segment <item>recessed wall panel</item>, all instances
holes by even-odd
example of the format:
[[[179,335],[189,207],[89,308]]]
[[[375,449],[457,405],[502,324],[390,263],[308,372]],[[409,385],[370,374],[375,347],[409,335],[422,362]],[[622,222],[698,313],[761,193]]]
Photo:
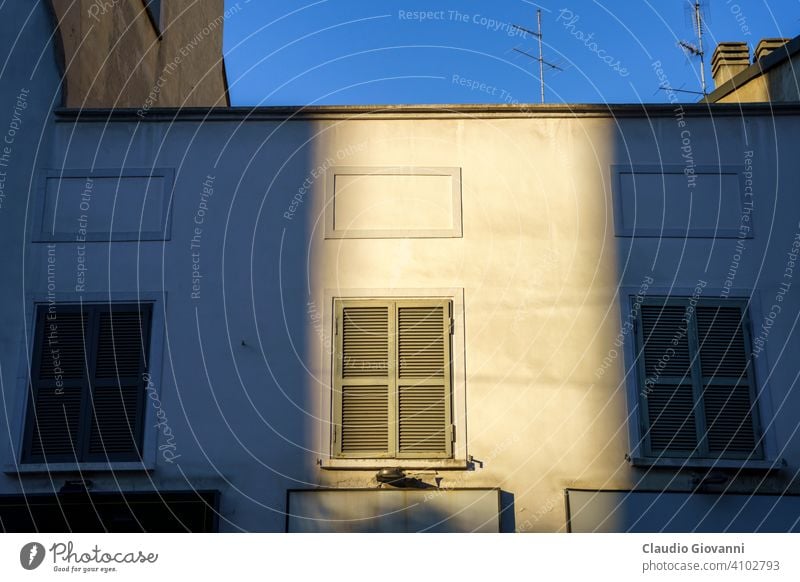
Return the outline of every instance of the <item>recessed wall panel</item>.
[[[172,183],[172,171],[163,169],[138,171],[123,170],[93,171],[69,170],[48,172],[43,181],[39,215],[41,219],[37,240],[63,242],[88,241],[163,240],[168,238],[168,206]]]
[[[461,188],[460,169],[419,167],[404,168],[336,167],[329,170],[326,197],[326,238],[396,238],[461,237]]]
[[[495,533],[499,532],[500,489],[412,489],[380,490],[355,489],[321,490],[289,490],[287,528],[288,532],[360,532],[364,533],[387,532],[478,532]]]
[[[739,234],[741,224],[752,227],[752,221],[743,220],[745,200],[742,175],[737,168],[695,168],[687,174],[684,166],[614,167],[615,222],[617,236],[658,237],[705,237],[736,238]],[[744,230],[743,238],[752,237],[752,230]]]

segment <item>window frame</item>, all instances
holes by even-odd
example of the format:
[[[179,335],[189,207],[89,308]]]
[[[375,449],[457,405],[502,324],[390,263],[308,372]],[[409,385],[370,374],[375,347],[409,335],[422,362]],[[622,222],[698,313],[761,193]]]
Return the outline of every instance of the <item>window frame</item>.
[[[760,460],[764,458],[762,444],[759,439],[763,433],[759,423],[757,391],[753,367],[752,346],[749,317],[746,302],[737,299],[699,298],[696,305],[704,307],[727,306],[739,308],[741,315],[739,326],[743,335],[744,346],[748,361],[746,379],[750,401],[750,414],[756,447],[751,454],[732,452],[715,454],[709,450],[706,420],[704,392],[707,385],[701,369],[700,350],[698,339],[697,318],[692,316],[687,333],[687,344],[691,366],[690,377],[686,383],[691,383],[695,429],[697,444],[695,451],[688,455],[668,449],[660,453],[653,450],[650,440],[648,404],[650,399],[641,397],[641,392],[646,389],[644,383],[646,377],[641,310],[637,314],[634,332],[636,340],[637,364],[637,373],[639,389],[639,419],[641,432],[644,436],[644,448],[646,456],[656,458],[661,456],[687,458],[744,460],[751,459]],[[674,306],[687,308],[692,300],[692,296],[651,296],[642,300],[641,305],[650,305],[659,307]]]
[[[324,470],[371,470],[389,467],[399,467],[404,469],[463,470],[468,468],[466,408],[465,334],[464,323],[464,288],[398,288],[325,288],[321,298],[313,298],[309,302],[309,311],[316,333],[319,358],[311,366],[319,371],[318,380],[321,392],[317,410],[318,466]],[[336,457],[333,440],[334,422],[334,346],[335,306],[337,300],[375,300],[397,301],[409,299],[450,301],[452,305],[451,362],[451,416],[450,423],[453,427],[452,452],[448,458],[417,457],[413,458],[397,457]]]
[[[626,387],[629,447],[625,457],[631,466],[644,468],[655,467],[677,469],[688,468],[747,469],[763,471],[780,470],[785,464],[777,439],[775,423],[764,420],[774,418],[775,405],[772,401],[769,379],[770,353],[766,351],[752,361],[755,385],[758,395],[758,403],[756,420],[762,431],[761,438],[763,457],[759,459],[745,459],[653,456],[648,454],[644,447],[643,434],[639,420],[639,393],[641,389],[637,359],[639,355],[633,330],[628,328],[636,297],[692,297],[697,288],[684,285],[664,285],[650,281],[650,285],[634,284],[627,283],[618,288],[619,319],[622,332],[622,352],[620,356],[619,380]],[[763,305],[770,305],[775,290],[756,290],[738,287],[727,289],[718,286],[706,285],[703,289],[703,295],[710,299],[728,297],[722,301],[739,301],[747,306],[747,314],[751,322],[761,321],[766,314]]]
[[[95,376],[101,313],[113,312],[115,305],[128,311],[138,304],[141,313],[146,314],[146,348],[149,352],[152,329],[152,302],[128,302],[110,303],[87,302],[82,304],[66,303],[54,303],[55,306],[68,308],[71,313],[80,313],[82,309],[87,315],[87,329],[83,344],[87,348],[85,356],[88,372],[85,369],[86,379],[73,381],[82,385],[72,388],[80,391],[80,418],[75,442],[80,449],[76,451],[76,459],[66,459],[56,458],[50,461],[44,453],[41,457],[33,455],[34,434],[36,423],[36,403],[43,380],[39,379],[42,352],[47,338],[40,334],[47,320],[49,305],[38,305],[34,311],[33,348],[30,366],[31,383],[27,396],[25,420],[25,432],[22,450],[22,463],[75,462],[81,463],[110,461],[131,462],[142,461],[142,436],[144,431],[145,389],[139,390],[136,399],[137,424],[134,428],[134,444],[140,455],[128,457],[123,453],[92,453],[90,449],[93,424],[92,400],[99,384],[111,384],[102,388],[113,390],[113,384],[121,388],[120,378],[99,381]],[[140,368],[136,376],[138,385],[145,386],[143,378],[148,372],[146,355],[144,366]]]
[[[400,379],[397,370],[399,359],[399,334],[397,327],[399,309],[409,307],[441,307],[444,311],[443,316],[452,322],[453,315],[452,303],[449,299],[433,298],[394,298],[390,299],[372,298],[370,299],[336,299],[334,303],[335,315],[334,334],[335,342],[334,355],[333,402],[334,457],[342,459],[388,458],[393,459],[450,459],[453,455],[453,447],[452,342],[452,323],[447,338],[445,373],[442,379],[446,396],[444,426],[445,452],[404,452],[400,450],[399,436],[400,426]],[[341,388],[344,381],[341,370],[343,349],[343,309],[348,308],[367,307],[388,306],[388,333],[389,341],[387,374],[386,378],[388,393],[388,449],[386,453],[345,452],[341,451],[342,441],[342,411],[343,397]]]
[[[141,291],[136,293],[112,291],[108,292],[57,292],[49,295],[43,292],[26,294],[25,329],[20,338],[13,420],[11,428],[11,446],[8,456],[2,455],[2,472],[8,475],[70,473],[78,471],[148,472],[154,470],[157,464],[159,432],[154,428],[158,422],[156,408],[145,403],[143,414],[143,431],[141,437],[141,459],[136,461],[118,461],[114,460],[92,461],[46,462],[38,461],[28,462],[24,456],[25,433],[27,426],[27,414],[30,397],[30,373],[34,347],[37,307],[53,302],[68,304],[93,303],[114,304],[151,303],[151,320],[148,373],[153,383],[151,394],[162,399],[163,382],[162,378],[165,314],[168,294],[164,291]]]

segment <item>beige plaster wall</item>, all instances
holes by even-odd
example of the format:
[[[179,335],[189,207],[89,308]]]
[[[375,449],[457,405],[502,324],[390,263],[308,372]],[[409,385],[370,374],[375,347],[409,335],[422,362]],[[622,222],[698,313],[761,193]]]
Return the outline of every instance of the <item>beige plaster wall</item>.
[[[163,3],[159,35],[152,23],[141,0],[51,0],[62,46],[65,81],[65,107],[121,107],[144,108],[178,106],[225,106],[226,90],[222,61],[222,30],[223,0],[196,2],[189,0],[171,0]]]

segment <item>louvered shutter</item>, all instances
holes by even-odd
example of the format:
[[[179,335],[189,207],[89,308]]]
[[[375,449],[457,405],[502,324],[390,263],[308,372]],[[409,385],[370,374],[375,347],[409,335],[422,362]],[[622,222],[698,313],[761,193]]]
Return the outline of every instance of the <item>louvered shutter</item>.
[[[149,304],[141,307],[113,305],[97,313],[97,345],[91,407],[91,422],[88,451],[90,457],[105,460],[135,460],[141,457],[139,449],[141,436],[144,395],[144,376],[149,345],[151,310]]]
[[[81,457],[81,435],[82,403],[87,376],[84,341],[92,341],[87,336],[89,315],[75,308],[50,305],[38,309],[35,336],[34,365],[31,370],[32,392],[32,404],[30,412],[28,456],[33,460],[45,460],[49,462],[74,461]]]
[[[364,458],[442,458],[451,456],[453,435],[451,404],[451,358],[450,335],[451,309],[450,302],[445,300],[339,300],[335,303],[334,410],[334,453],[341,457]]]
[[[644,382],[640,400],[646,442],[651,455],[739,458],[759,458],[763,455],[759,444],[756,409],[754,396],[756,392],[743,305],[733,300],[701,299],[692,302],[689,298],[671,299],[652,298],[641,307],[639,332],[641,336],[640,369]]]
[[[26,461],[68,462],[137,460],[141,458],[140,447],[143,420],[145,356],[149,349],[151,305],[121,304],[101,305],[85,304],[81,305],[50,305],[38,307],[37,313],[34,356],[31,368],[32,394],[28,416],[25,456]]]
[[[340,456],[361,457],[389,457],[394,447],[390,420],[393,416],[393,403],[394,349],[390,339],[393,335],[392,304],[388,302],[370,301],[337,302],[336,319],[336,347],[334,393],[336,416],[334,423],[335,449]]]
[[[431,457],[447,456],[451,453],[450,360],[450,315],[448,301],[415,301],[397,302],[397,348],[398,360],[396,381],[398,404],[398,456]]]
[[[641,354],[645,380],[640,399],[644,414],[645,436],[652,454],[668,456],[672,454],[684,456],[694,453],[699,441],[696,419],[696,398],[693,384],[691,351],[689,341],[691,330],[687,324],[686,305],[642,304],[640,312]]]
[[[748,456],[758,452],[754,414],[752,372],[743,326],[743,310],[736,306],[698,306],[696,312],[698,338],[702,376],[703,396],[707,444],[710,453],[727,456]]]

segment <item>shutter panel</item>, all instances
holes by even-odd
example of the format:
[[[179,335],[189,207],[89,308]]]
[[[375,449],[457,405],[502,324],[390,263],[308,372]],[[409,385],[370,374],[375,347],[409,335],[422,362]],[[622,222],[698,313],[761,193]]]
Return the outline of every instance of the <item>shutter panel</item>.
[[[41,346],[38,373],[39,380],[55,380],[58,371],[63,379],[82,379],[86,377],[86,371],[85,342],[90,341],[86,334],[87,330],[88,312],[83,312],[73,307],[56,307],[53,313],[43,306],[40,312],[40,325],[37,331],[40,335]]]
[[[444,310],[442,306],[428,307],[398,307],[399,378],[442,378],[444,374],[443,359],[445,355],[444,342]]]
[[[99,331],[96,363],[95,378],[102,379],[136,378],[142,371],[147,336],[146,329],[149,325],[149,314],[146,310],[142,311],[121,311],[117,308],[99,313]]]
[[[36,395],[30,456],[50,461],[67,460],[76,460],[81,453],[79,446],[82,388],[66,388],[59,393],[55,387],[39,388]]]
[[[145,356],[149,349],[151,305],[87,305],[73,305],[41,306],[37,312],[36,343],[31,374],[34,397],[31,405],[26,456],[31,460],[82,462],[96,460],[138,460],[143,421]]]
[[[88,312],[72,306],[41,306],[37,314],[36,342],[38,356],[34,361],[39,362],[31,371],[34,399],[31,409],[29,456],[37,460],[58,461],[74,461],[81,456],[81,412],[83,393],[86,380],[86,361],[84,345],[88,340]]]
[[[697,323],[701,365],[703,380],[703,399],[709,451],[718,455],[733,456],[745,456],[753,454],[757,447],[753,417],[753,403],[751,397],[749,358],[745,345],[742,310],[735,306],[697,306]]]
[[[336,300],[335,305],[336,348],[334,362],[334,452],[337,456],[360,458],[442,458],[452,455],[450,349],[450,303],[442,300]]]
[[[724,455],[749,455],[755,452],[757,443],[753,424],[750,388],[746,383],[736,386],[715,385],[704,388],[704,403],[707,432],[708,447],[711,452]]]
[[[701,365],[703,377],[732,377],[737,379],[746,378],[748,358],[745,348],[744,336],[742,328],[742,310],[737,307],[707,306],[697,306],[696,313]]]
[[[685,377],[686,381],[691,381],[691,360],[688,341],[688,332],[685,319],[686,313],[686,307],[682,305],[641,305],[641,314],[643,333],[645,369],[647,378],[667,376]]]
[[[91,403],[91,423],[88,447],[89,455],[100,459],[123,460],[138,460],[141,456],[139,449],[144,399],[144,384],[143,375],[146,370],[145,355],[149,347],[150,315],[150,305],[140,307],[122,305],[100,310],[97,316],[98,333],[94,382]]]
[[[390,441],[391,395],[393,388],[391,377],[390,315],[391,305],[386,302],[354,302],[337,302],[337,357],[336,361],[335,396],[338,417],[336,421],[339,437],[336,442],[336,450],[343,456],[388,456],[392,445]]]
[[[388,354],[389,350],[388,329],[388,307],[348,307],[343,310],[343,378],[366,377],[386,377],[388,373]]]
[[[693,319],[687,323],[684,316],[689,303],[689,299],[681,299],[665,306],[654,304],[642,305],[641,320],[643,367],[645,378],[642,402],[650,453],[655,454],[678,454],[682,456],[745,458],[761,455],[755,422],[754,383],[742,306],[731,301],[701,300],[695,305]]]
[[[646,411],[647,436],[651,453],[668,455],[673,452],[684,456],[693,452],[698,445],[694,390],[692,383],[692,361],[689,344],[689,329],[687,325],[685,305],[642,304],[641,310],[642,356],[646,379],[643,395]]]
[[[451,443],[449,437],[450,415],[450,322],[448,302],[398,302],[397,312],[398,348],[398,447],[399,455],[428,456],[442,456],[451,453]]]
[[[698,442],[696,428],[695,415],[693,409],[695,404],[692,384],[682,385],[654,385],[647,397],[647,406],[649,426],[649,438],[651,451],[655,453],[664,453],[668,451],[675,451],[684,454],[691,453],[696,449]]]
[[[111,387],[96,389],[93,398],[92,428],[89,444],[89,454],[112,458],[122,455],[134,458],[138,457],[139,407],[140,385],[132,385],[119,388]]]
[[[389,433],[388,386],[342,386],[342,424],[341,449],[343,453],[366,452],[387,453],[389,446],[388,439]]]

